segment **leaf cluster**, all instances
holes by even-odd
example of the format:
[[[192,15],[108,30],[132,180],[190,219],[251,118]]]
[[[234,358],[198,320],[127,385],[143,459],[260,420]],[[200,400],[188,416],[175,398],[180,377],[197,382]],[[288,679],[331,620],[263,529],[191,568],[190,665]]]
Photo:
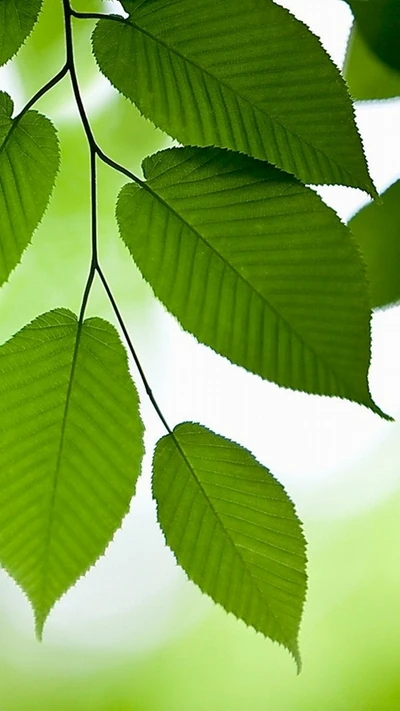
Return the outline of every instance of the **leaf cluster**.
[[[61,81],[69,78],[90,154],[91,257],[78,316],[61,307],[38,316],[0,348],[0,562],[26,593],[32,605],[39,637],[52,606],[103,553],[127,513],[141,468],[143,435],[137,391],[129,370],[127,354],[133,359],[148,395],[167,432],[154,451],[152,483],[159,521],[167,543],[190,579],[230,613],[289,650],[300,668],[298,633],[306,592],[306,552],[302,526],[290,497],[272,474],[243,447],[194,422],[169,426],[150,387],[98,256],[97,194],[99,161],[128,178],[117,199],[116,217],[122,241],[157,298],[188,332],[230,361],[281,386],[314,394],[346,398],[386,417],[371,397],[368,384],[371,308],[399,301],[399,181],[345,225],[308,185],[338,184],[361,189],[377,198],[355,122],[352,99],[342,75],[311,31],[288,11],[271,0],[166,0],[124,0],[122,14],[74,10],[69,0],[62,0],[66,52],[63,66],[14,117],[12,97],[0,92],[0,285],[11,278],[50,200],[60,162],[57,132],[51,121],[32,107]],[[105,153],[97,141],[82,98],[75,60],[73,26],[95,21],[91,48],[100,71],[142,114],[180,144],[143,159],[143,179]],[[344,71],[354,98],[383,98],[399,91],[398,43],[400,39],[399,4],[388,0],[371,3],[349,0],[355,20]],[[1,0],[0,5],[0,64],[11,59],[27,38],[40,14],[41,0]],[[102,319],[84,317],[95,279],[102,283],[121,331]],[[376,67],[376,81],[362,82],[362,58],[366,52]]]

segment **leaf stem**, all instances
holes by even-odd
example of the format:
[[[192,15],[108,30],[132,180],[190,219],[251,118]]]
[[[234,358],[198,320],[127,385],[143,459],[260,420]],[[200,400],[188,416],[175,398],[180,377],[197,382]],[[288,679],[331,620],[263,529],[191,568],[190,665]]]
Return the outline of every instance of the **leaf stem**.
[[[125,339],[129,350],[133,358],[141,378],[147,394],[158,416],[169,434],[173,433],[160,409],[151,389],[144,372],[126,327],[124,321],[110,287],[102,270],[98,263],[96,269],[110,302]]]
[[[15,118],[14,121],[19,121],[27,111],[31,109],[34,104],[40,99],[49,91],[57,85],[64,77],[68,73],[69,69],[67,62],[65,62],[64,66],[44,85],[39,89],[36,93],[27,103],[20,112]]]
[[[112,20],[124,23],[126,23],[126,19],[120,15],[102,13],[92,12],[82,12],[76,11],[70,8],[70,13],[74,18],[79,19],[93,19],[98,20],[105,19]]]
[[[89,272],[83,294],[79,317],[79,326],[82,326],[88,300],[96,273],[99,277],[110,302],[130,352],[137,368],[147,394],[159,418],[169,434],[172,432],[154,396],[144,372],[113,294],[100,265],[98,258],[97,196],[97,180],[96,161],[97,157],[116,171],[120,172],[141,186],[146,187],[145,182],[123,166],[113,160],[105,154],[96,142],[89,120],[86,113],[80,90],[75,64],[73,42],[71,17],[93,16],[91,13],[77,13],[70,7],[70,0],[63,0],[66,47],[66,63],[63,71],[70,74],[71,82],[74,96],[83,127],[88,141],[90,152],[91,198],[91,239],[92,251]],[[98,15],[94,14],[96,20]]]

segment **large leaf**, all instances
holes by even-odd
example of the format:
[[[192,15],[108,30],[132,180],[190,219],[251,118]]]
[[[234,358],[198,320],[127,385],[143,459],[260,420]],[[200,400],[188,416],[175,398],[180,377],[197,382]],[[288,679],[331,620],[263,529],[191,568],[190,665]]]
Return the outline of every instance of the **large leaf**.
[[[141,187],[130,183],[122,189],[116,206],[121,235],[145,278],[151,285],[156,295],[187,330],[233,362],[278,384],[307,392],[345,397],[375,408],[368,391],[367,374],[369,363],[369,302],[363,264],[349,230],[313,191],[278,169],[245,156],[218,149],[175,148],[158,153],[144,161],[143,168],[148,181]]]
[[[215,601],[269,638],[282,644],[291,652],[299,667],[298,632],[306,591],[306,564],[305,541],[292,502],[279,482],[245,449],[197,424],[182,423],[157,443],[153,463],[153,492],[157,503],[158,519],[168,544],[190,579]]]
[[[142,453],[142,425],[138,410],[138,396],[129,375],[125,351],[114,328],[108,323],[97,318],[88,319],[80,326],[72,312],[61,309],[44,314],[25,327],[0,349],[0,562],[26,593],[34,609],[37,632],[40,637],[46,617],[55,602],[101,555],[127,512],[139,472]]]
[[[42,0],[0,0],[0,66],[8,61],[18,50],[31,31],[38,17],[42,4]]]
[[[184,144],[225,147],[267,160],[309,183],[340,183],[360,187],[373,193],[374,189],[368,175],[348,93],[339,72],[314,35],[285,9],[268,0],[220,0],[138,0],[125,5],[131,12],[129,21],[104,20],[99,23],[93,34],[93,49],[100,68],[118,90],[134,102],[143,114],[169,134]]]
[[[0,285],[6,281],[10,273],[18,263],[46,209],[54,184],[59,165],[59,150],[56,132],[52,124],[47,118],[35,111],[28,111],[19,119],[12,119],[13,103],[10,97],[4,92],[0,92]]]
[[[380,307],[400,301],[400,180],[388,188],[382,196],[382,204],[371,203],[364,207],[351,219],[349,226],[360,246],[367,264],[370,283],[371,298],[373,307]]]
[[[370,0],[366,2],[365,0],[346,0],[350,6],[360,31],[371,50],[384,62],[393,69],[400,71],[400,5],[399,0]]]
[[[385,99],[400,96],[400,72],[392,69],[382,61],[378,57],[368,46],[356,23],[354,23],[349,39],[343,73],[348,84],[350,93],[355,100],[366,100]]]

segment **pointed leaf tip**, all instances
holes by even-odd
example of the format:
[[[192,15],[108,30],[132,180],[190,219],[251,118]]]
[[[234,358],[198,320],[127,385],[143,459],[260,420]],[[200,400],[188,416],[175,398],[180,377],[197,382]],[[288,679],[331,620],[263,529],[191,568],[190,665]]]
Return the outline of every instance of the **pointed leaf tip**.
[[[281,484],[246,449],[198,424],[182,423],[157,443],[153,461],[153,495],[156,500],[158,520],[169,546],[189,578],[217,603],[256,630],[287,648],[294,658],[300,672],[301,662],[298,645],[298,634],[306,592],[306,544],[294,506]]]

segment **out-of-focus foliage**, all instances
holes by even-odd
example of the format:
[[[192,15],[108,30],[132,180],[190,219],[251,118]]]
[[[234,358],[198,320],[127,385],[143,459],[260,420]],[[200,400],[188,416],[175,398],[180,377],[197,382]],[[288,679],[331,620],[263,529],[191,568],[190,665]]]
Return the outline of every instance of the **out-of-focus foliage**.
[[[393,69],[400,71],[400,53],[399,49],[400,27],[400,5],[398,0],[347,0],[352,10],[358,27],[365,40],[372,51],[388,66]]]
[[[400,3],[396,0],[346,0],[351,8],[355,19],[349,40],[344,68],[344,75],[349,87],[352,97],[357,100],[385,99],[400,95]]]
[[[386,306],[400,301],[400,181],[397,181],[382,194],[382,203],[370,203],[360,210],[351,220],[349,225],[360,246],[367,264],[370,284],[371,303],[374,308]]]

